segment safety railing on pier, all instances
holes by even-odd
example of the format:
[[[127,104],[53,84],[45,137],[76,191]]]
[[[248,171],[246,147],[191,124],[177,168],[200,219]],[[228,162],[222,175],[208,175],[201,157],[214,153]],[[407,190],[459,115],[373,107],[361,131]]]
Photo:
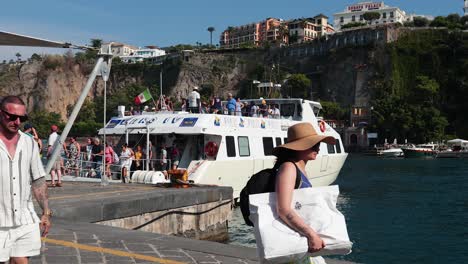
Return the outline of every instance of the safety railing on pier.
[[[104,170],[103,168],[102,155],[94,155],[94,160],[89,153],[82,153],[78,157],[74,158],[67,157],[64,155],[60,156],[61,171],[62,175],[72,176],[82,178],[101,178]],[[170,159],[166,159],[164,164],[163,159],[138,159],[140,160],[133,159],[128,163],[124,163],[119,156],[119,161],[117,162],[106,163],[106,174],[109,179],[117,181],[121,180],[123,168],[125,166],[130,168],[126,174],[131,177],[134,172],[139,170],[150,171],[162,171],[169,170],[172,166],[172,162]],[[43,157],[43,164],[47,164],[47,159]]]

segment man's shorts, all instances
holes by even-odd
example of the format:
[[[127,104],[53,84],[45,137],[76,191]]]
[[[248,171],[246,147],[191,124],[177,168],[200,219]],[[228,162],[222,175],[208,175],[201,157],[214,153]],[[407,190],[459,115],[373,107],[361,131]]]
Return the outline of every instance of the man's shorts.
[[[5,262],[11,258],[9,257],[26,257],[35,256],[40,254],[41,243],[39,225],[38,223],[31,224],[13,227],[0,227],[0,262]]]

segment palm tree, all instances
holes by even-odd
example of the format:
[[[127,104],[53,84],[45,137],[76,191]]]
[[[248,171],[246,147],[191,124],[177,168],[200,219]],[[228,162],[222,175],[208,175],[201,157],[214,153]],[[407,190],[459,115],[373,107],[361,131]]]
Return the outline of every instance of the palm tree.
[[[210,33],[210,46],[212,46],[212,34],[214,30],[215,32],[215,28],[213,27],[208,27],[207,29]]]

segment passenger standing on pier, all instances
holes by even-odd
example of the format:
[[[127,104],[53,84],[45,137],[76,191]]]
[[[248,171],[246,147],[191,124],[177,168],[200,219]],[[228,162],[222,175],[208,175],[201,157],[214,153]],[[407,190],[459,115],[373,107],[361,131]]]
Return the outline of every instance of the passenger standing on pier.
[[[41,243],[40,236],[46,236],[51,225],[50,218],[52,214],[48,204],[48,195],[44,169],[39,154],[39,149],[34,139],[19,131],[20,123],[27,121],[26,107],[23,101],[17,96],[5,96],[0,103],[0,175],[3,189],[0,201],[0,249],[0,262],[20,263],[28,264],[28,257],[40,255]],[[29,198],[32,192],[43,212],[39,219],[34,209],[33,201]]]
[[[121,179],[123,183],[130,182],[130,169],[134,155],[132,149],[128,147],[127,143],[122,144],[122,150],[120,155],[121,173]]]
[[[93,141],[92,151],[91,158],[93,163],[93,167],[96,173],[96,176],[94,177],[100,178],[102,173],[102,159],[104,152],[103,146],[101,145],[100,140],[98,137],[95,137]]]
[[[310,123],[299,123],[288,128],[288,143],[279,146],[274,149],[273,153],[277,158],[275,166],[278,170],[276,180],[276,184],[277,202],[276,206],[278,215],[287,225],[303,235],[308,239],[309,252],[316,252],[325,247],[325,243],[312,228],[305,223],[302,217],[298,215],[292,206],[292,201],[293,193],[297,176],[301,176],[301,183],[298,188],[308,188],[312,187],[305,169],[308,161],[315,160],[320,149],[320,143],[323,142],[330,144],[335,144],[335,138],[328,136],[318,135],[316,131]],[[308,257],[296,263],[310,263]],[[296,167],[300,170],[300,175],[297,175]]]
[[[63,166],[63,162],[62,155],[64,152],[64,146],[60,146],[55,143],[58,143],[59,136],[57,132],[58,130],[58,126],[52,124],[51,129],[51,133],[48,138],[48,142],[47,157],[48,161],[50,159],[55,145],[58,145],[55,147],[61,148],[60,153],[60,154],[56,159],[52,168],[50,172],[51,180],[51,186],[53,187],[58,186],[56,187],[61,187],[62,185],[61,179],[62,175],[62,171],[61,170]],[[55,181],[55,176],[57,176],[57,184]]]
[[[201,102],[200,101],[200,95],[198,92],[198,88],[196,85],[193,89],[193,91],[189,94],[188,98],[189,106],[189,112],[196,113],[200,113]]]

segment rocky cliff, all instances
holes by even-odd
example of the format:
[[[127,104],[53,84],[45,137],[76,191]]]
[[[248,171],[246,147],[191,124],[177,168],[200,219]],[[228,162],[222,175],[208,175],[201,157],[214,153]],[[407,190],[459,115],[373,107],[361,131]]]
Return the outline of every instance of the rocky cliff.
[[[314,100],[322,99],[336,101],[346,105],[357,103],[365,106],[369,96],[365,87],[374,73],[373,65],[374,49],[360,48],[334,50],[326,56],[317,57],[307,56],[285,56],[281,49],[240,51],[228,53],[191,53],[174,58],[164,63],[163,70],[163,93],[177,98],[186,97],[193,86],[199,86],[204,89],[208,89],[210,94],[217,94],[224,97],[228,91],[236,94],[243,88],[248,88],[251,84],[251,80],[259,77],[268,78],[268,72],[264,69],[270,69],[274,65],[284,71],[292,73],[305,73],[312,81],[311,94]],[[42,110],[59,113],[65,121],[67,106],[74,105],[93,65],[82,65],[74,62],[72,58],[68,58],[52,66],[44,60],[12,65],[0,65],[0,95],[14,94],[19,95],[27,102],[28,111]],[[162,66],[141,64],[117,64],[112,66],[111,75],[107,88],[110,94],[131,84],[136,84],[151,87],[160,86],[159,74]],[[103,81],[98,77],[88,96],[92,98],[103,94]]]

